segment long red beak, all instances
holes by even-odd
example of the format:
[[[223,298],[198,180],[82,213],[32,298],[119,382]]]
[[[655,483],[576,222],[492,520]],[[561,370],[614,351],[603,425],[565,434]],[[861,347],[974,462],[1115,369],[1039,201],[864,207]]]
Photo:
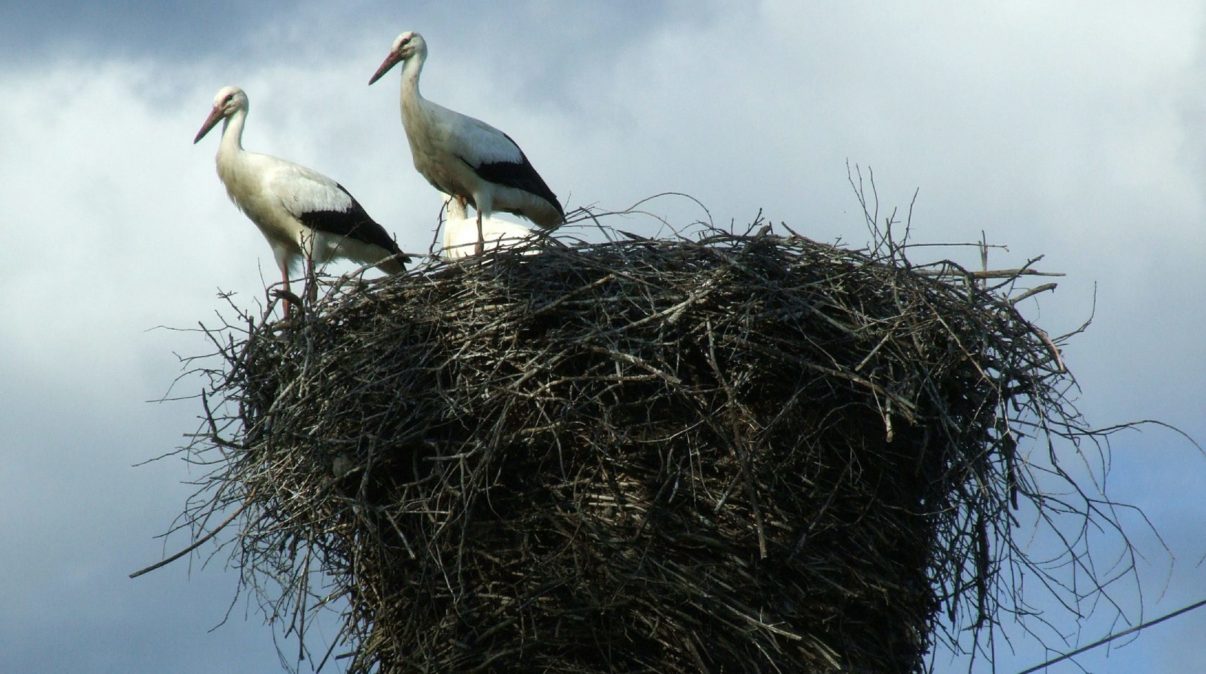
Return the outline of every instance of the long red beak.
[[[224,117],[223,110],[218,107],[214,107],[211,112],[194,138],[194,145],[198,142]]]
[[[385,59],[369,81],[369,86],[374,83],[400,61],[401,59],[400,55],[392,51]]]

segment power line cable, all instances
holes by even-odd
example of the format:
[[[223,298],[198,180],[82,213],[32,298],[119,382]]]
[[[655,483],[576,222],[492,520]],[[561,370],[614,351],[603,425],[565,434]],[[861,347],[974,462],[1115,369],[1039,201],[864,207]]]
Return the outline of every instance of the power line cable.
[[[1018,674],[1031,674],[1051,665],[1075,656],[1126,635],[1133,633],[1201,607],[1206,606],[1206,599],[1197,602],[1150,621],[1138,624],[1121,632],[1110,635],[1097,641],[1020,672]]]

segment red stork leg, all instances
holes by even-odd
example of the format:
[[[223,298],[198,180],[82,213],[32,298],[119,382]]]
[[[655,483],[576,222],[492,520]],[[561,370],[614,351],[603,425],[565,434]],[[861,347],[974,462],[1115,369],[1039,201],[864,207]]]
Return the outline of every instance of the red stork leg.
[[[475,246],[475,255],[481,256],[484,252],[484,238],[483,231],[482,214],[480,210],[477,210],[476,216],[477,236],[477,240]]]
[[[283,303],[283,315],[286,320],[290,317],[291,304],[289,297],[291,294],[288,272],[288,266],[282,268],[282,281],[286,295],[282,295]]]

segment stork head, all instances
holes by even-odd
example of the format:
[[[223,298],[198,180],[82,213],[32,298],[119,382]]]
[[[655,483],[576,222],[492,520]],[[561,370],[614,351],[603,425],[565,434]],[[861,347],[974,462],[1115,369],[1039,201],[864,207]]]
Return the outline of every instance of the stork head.
[[[215,96],[212,110],[195,137],[194,144],[199,141],[220,121],[229,117],[239,110],[247,111],[249,104],[247,96],[242,89],[232,86],[222,87]]]
[[[421,59],[426,56],[427,50],[425,41],[419,33],[407,31],[399,35],[394,41],[388,54],[368,83],[371,85],[398,63],[406,61],[416,55]]]

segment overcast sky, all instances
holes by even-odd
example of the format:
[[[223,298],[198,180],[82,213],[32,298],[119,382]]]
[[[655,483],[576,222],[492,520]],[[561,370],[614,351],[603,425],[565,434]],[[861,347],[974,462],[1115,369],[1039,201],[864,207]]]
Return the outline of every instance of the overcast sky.
[[[219,564],[177,564],[132,582],[125,575],[165,553],[155,538],[180,510],[190,475],[178,460],[131,467],[178,445],[195,426],[196,401],[155,404],[182,370],[176,357],[205,351],[197,334],[171,330],[213,321],[220,289],[251,305],[277,273],[264,238],[228,201],[212,167],[217,136],[191,144],[220,86],[242,85],[252,102],[244,145],[309,165],[341,181],[408,251],[428,248],[440,199],[414,171],[398,117],[396,72],[369,88],[366,83],[401,30],[422,30],[431,49],[422,88],[428,98],[490,122],[515,138],[565,205],[618,208],[660,191],[684,191],[704,201],[717,223],[747,223],[758,211],[816,239],[862,245],[867,235],[846,180],[846,161],[874,168],[883,204],[904,206],[919,189],[912,231],[917,242],[988,241],[1010,246],[989,261],[1004,268],[1043,254],[1042,269],[1067,272],[1056,292],[1025,303],[1028,315],[1056,335],[1083,323],[1096,296],[1095,322],[1064,353],[1083,390],[1076,402],[1094,425],[1155,417],[1206,440],[1206,319],[1206,7],[1202,3],[998,2],[667,2],[393,3],[395,2],[7,3],[0,10],[0,341],[0,565],[11,585],[0,616],[0,671],[266,672],[279,666],[274,644],[258,613],[241,604],[218,630],[238,579]],[[1140,533],[1145,616],[1156,616],[1206,596],[1206,459],[1178,435],[1152,428],[1114,437],[1110,493],[1146,511],[1173,552]],[[1093,672],[1188,671],[1200,665],[1206,610],[1154,627],[1120,648],[1101,649],[1078,660]],[[1011,672],[1045,659],[1043,646],[1014,628],[1011,647],[998,646],[999,671]],[[1106,634],[1108,623],[1059,624],[1072,642],[1086,643]],[[662,202],[657,208],[682,225],[699,214],[682,203]],[[960,671],[968,661],[940,654],[939,671]],[[175,393],[195,394],[198,383],[185,379]]]

